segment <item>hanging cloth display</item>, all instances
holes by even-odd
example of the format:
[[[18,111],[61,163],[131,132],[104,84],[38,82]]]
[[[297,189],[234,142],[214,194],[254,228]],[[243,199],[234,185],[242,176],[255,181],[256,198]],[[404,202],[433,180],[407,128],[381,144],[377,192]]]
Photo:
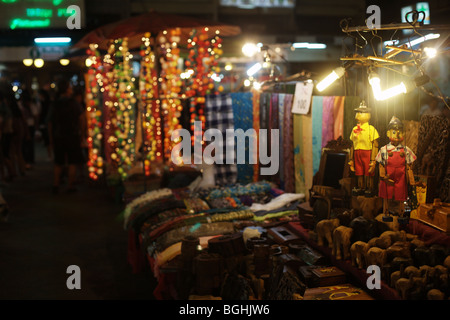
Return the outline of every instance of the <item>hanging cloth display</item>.
[[[222,141],[216,142],[217,148],[222,148],[224,157],[223,164],[215,164],[214,168],[214,172],[216,184],[221,185],[234,184],[237,179],[237,172],[236,159],[227,158],[226,147],[230,148],[234,141],[230,139],[232,141],[226,141],[226,130],[230,129],[234,130],[234,119],[233,114],[232,99],[230,94],[220,94],[218,95],[208,95],[206,98],[205,110],[206,116],[206,128],[214,128],[223,133]]]
[[[278,116],[279,138],[279,175],[280,185],[279,183],[280,188],[284,190],[285,188],[285,174],[283,156],[283,142],[284,134],[283,136],[284,130],[284,114],[285,110],[284,108],[285,98],[285,94],[279,94],[278,105],[278,112],[279,112]]]
[[[312,141],[313,140],[312,133],[312,118],[311,113],[302,116],[302,120],[303,124],[302,123],[303,132],[302,136],[303,140],[303,151],[301,155],[302,157],[302,161],[304,165],[305,181],[305,194],[309,195],[309,191],[312,187],[313,179],[313,164]]]
[[[312,123],[313,137],[312,141],[313,163],[313,174],[317,173],[319,169],[322,149],[322,123],[323,107],[323,103],[324,97],[320,96],[314,96],[312,100]]]
[[[295,193],[306,193],[305,184],[305,170],[302,155],[304,151],[303,148],[303,126],[302,115],[297,114],[293,114],[293,124],[294,130],[293,135],[294,161]]]
[[[260,92],[257,90],[253,90],[253,127],[256,133],[256,138],[258,142],[259,140],[260,118]],[[258,181],[259,175],[259,154],[258,152],[259,148],[259,144],[257,144],[254,149],[256,162],[253,166],[253,173],[254,171],[253,180],[251,181],[255,182]]]
[[[277,93],[272,93],[271,99],[270,110],[270,128],[268,137],[268,141],[270,140],[271,142],[271,138],[272,130],[279,130],[279,94]],[[278,185],[280,185],[280,180],[279,169],[276,174],[275,174],[271,177],[271,181],[272,181]],[[272,154],[272,148],[276,148],[279,146],[270,146],[268,154]]]
[[[334,124],[333,113],[335,96],[327,96],[327,97],[323,97],[323,104],[322,127],[322,148],[331,140],[333,140],[334,136]]]
[[[340,137],[344,137],[343,134],[343,119],[344,109],[345,97],[343,96],[336,96],[334,100],[333,116],[334,122],[334,140],[336,140]]]
[[[245,133],[248,129],[252,129],[253,123],[253,106],[252,104],[253,100],[253,96],[251,92],[246,92],[244,93],[238,92],[236,93],[231,93],[233,113],[234,119],[234,129],[242,129]],[[246,138],[245,145],[245,164],[237,164],[237,183],[247,184],[252,182],[254,173],[253,170],[253,166],[250,162],[249,147],[249,142]]]
[[[261,93],[260,98],[260,129],[266,129],[267,131],[268,136],[270,132],[270,109],[271,97],[271,93]],[[269,179],[269,177],[261,175],[259,175],[259,179],[257,180],[262,180]],[[270,151],[270,140],[272,139],[267,139],[267,149],[269,153]],[[260,167],[265,167],[268,165],[259,164]],[[258,170],[259,174],[262,170]]]
[[[284,183],[285,191],[292,194],[295,190],[295,180],[292,174],[294,171],[294,153],[293,130],[293,116],[291,112],[293,98],[293,94],[286,94],[284,104],[284,113],[283,136],[283,152],[279,154],[283,155],[282,160],[285,174],[284,179]]]

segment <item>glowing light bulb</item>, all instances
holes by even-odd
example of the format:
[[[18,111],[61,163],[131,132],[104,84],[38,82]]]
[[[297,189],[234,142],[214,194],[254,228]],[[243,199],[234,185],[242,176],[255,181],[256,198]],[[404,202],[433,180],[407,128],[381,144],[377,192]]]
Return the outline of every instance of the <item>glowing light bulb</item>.
[[[321,81],[318,83],[316,87],[319,92],[321,92],[331,85],[335,81],[343,76],[345,72],[345,68],[341,67],[334,69],[327,77],[326,77]]]

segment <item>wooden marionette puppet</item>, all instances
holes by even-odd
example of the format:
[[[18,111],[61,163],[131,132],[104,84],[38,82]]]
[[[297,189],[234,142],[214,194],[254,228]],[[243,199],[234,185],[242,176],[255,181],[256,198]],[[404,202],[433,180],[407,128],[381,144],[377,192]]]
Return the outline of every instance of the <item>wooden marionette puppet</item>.
[[[365,195],[367,198],[373,196],[374,186],[375,162],[375,158],[378,152],[378,141],[379,135],[376,129],[368,123],[371,117],[371,109],[367,107],[363,101],[358,108],[355,109],[355,118],[357,121],[357,125],[352,130],[350,137],[350,140],[354,143],[350,151],[350,160],[349,162],[350,170],[355,173],[357,180],[357,187],[352,190],[352,195]]]
[[[387,135],[390,141],[387,145],[381,147],[375,159],[379,164],[379,173],[380,177],[379,188],[379,197],[383,198],[383,210],[384,216],[383,221],[389,222],[394,220],[390,214],[389,205],[390,200],[396,202],[398,209],[399,223],[405,223],[409,220],[404,215],[404,204],[408,196],[408,184],[412,185],[416,185],[412,169],[412,164],[417,158],[413,151],[403,144],[404,138],[404,130],[402,122],[394,116],[388,125],[387,131]]]

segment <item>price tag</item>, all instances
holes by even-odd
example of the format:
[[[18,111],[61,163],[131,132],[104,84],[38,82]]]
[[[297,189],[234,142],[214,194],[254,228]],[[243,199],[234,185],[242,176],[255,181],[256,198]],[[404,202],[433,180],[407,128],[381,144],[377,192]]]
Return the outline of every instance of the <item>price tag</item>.
[[[311,82],[298,82],[296,85],[294,97],[292,107],[292,113],[301,114],[308,114],[310,108],[312,95],[314,84]]]

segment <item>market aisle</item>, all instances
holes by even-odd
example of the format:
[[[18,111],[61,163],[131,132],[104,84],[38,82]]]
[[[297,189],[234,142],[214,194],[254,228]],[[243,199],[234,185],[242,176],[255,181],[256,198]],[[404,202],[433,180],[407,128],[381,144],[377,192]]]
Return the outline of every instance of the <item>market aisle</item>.
[[[19,177],[3,189],[3,194],[11,209],[11,213],[8,222],[0,224],[0,299],[84,299],[88,300],[109,299],[153,299],[154,280],[150,273],[134,275],[126,260],[127,235],[122,226],[122,222],[119,217],[121,208],[103,187],[90,186],[86,183],[78,185],[78,193],[55,195],[51,194],[52,164],[48,159],[43,148],[39,145],[37,149],[37,162],[33,169],[27,172],[26,177]],[[66,272],[68,265],[78,265],[81,270],[81,290],[69,290],[66,285],[66,281],[69,276]]]

